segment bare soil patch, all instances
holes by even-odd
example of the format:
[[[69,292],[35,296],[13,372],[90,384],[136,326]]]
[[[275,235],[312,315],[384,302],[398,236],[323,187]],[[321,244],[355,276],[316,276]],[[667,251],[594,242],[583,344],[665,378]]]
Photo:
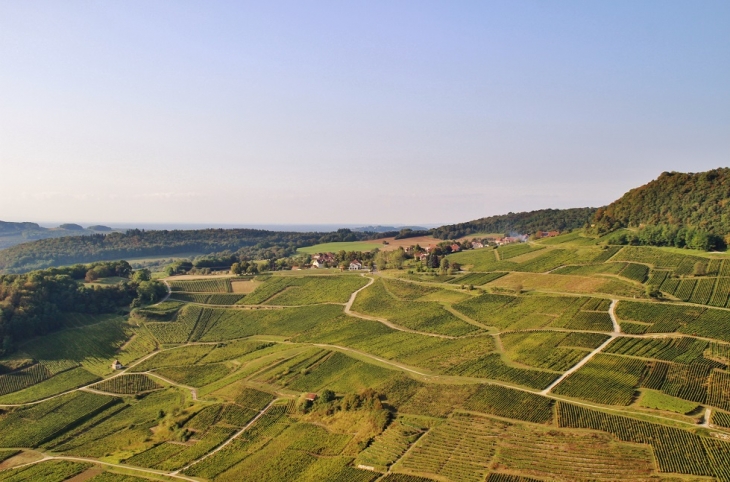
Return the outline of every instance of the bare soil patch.
[[[39,460],[43,458],[43,455],[37,452],[33,451],[24,451],[6,460],[0,464],[0,471],[14,467],[34,462]]]
[[[605,282],[605,279],[580,276],[526,273],[511,273],[492,282],[490,286],[500,287],[515,290],[534,290],[564,292],[577,293],[596,293]]]
[[[396,240],[395,237],[364,241],[368,243],[378,244],[381,251],[392,251],[397,249],[400,247],[404,247],[412,246],[417,244],[424,248],[431,245],[436,245],[444,240],[442,240],[429,236],[422,236],[410,238],[400,239]],[[383,241],[388,241],[387,245],[383,245]]]
[[[231,283],[233,293],[246,294],[253,292],[261,283],[257,281],[251,280],[232,280]]]
[[[65,482],[84,482],[91,479],[96,476],[104,472],[103,468],[97,467],[93,467],[71,478],[66,480]]]

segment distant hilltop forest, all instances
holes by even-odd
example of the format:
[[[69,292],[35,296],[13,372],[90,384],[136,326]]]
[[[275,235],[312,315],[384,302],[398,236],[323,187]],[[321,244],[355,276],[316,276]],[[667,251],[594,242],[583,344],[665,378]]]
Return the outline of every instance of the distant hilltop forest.
[[[0,221],[0,249],[6,248],[29,241],[50,238],[73,236],[112,232],[112,228],[100,225],[96,225],[85,228],[77,224],[66,223],[62,224],[55,228],[45,228],[36,223],[30,222],[10,222]]]
[[[10,273],[77,263],[156,256],[169,256],[184,253],[225,254],[248,260],[275,259],[294,255],[298,248],[324,243],[359,241],[392,237],[398,239],[428,235],[443,240],[453,240],[475,234],[497,233],[534,234],[540,231],[570,231],[584,228],[588,234],[605,237],[607,244],[661,246],[707,250],[724,250],[730,240],[730,218],[727,214],[727,205],[730,200],[730,167],[699,173],[666,172],[650,183],[632,190],[608,206],[597,208],[547,209],[495,216],[426,230],[416,227],[384,232],[381,226],[373,227],[373,231],[341,229],[331,233],[280,232],[250,229],[163,230],[114,232],[106,226],[91,226],[85,229],[78,225],[66,224],[53,229],[43,228],[34,223],[0,223],[0,247],[11,246],[0,250],[0,271]]]

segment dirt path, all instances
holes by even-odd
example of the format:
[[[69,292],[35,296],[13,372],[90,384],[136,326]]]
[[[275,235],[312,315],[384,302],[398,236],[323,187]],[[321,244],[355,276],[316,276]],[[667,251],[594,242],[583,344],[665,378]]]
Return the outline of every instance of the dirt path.
[[[157,378],[171,385],[181,388],[189,390],[191,392],[192,400],[197,401],[198,400],[197,393],[197,389],[193,387],[188,386],[175,382],[152,371],[146,371],[141,373],[152,377]]]
[[[610,337],[602,344],[591,352],[547,387],[547,388],[538,393],[542,395],[546,395],[550,393],[552,389],[558,385],[566,378],[581,368],[597,354],[599,353],[619,335],[613,332]]]
[[[712,412],[711,408],[707,407],[706,406],[705,412],[703,418],[704,418],[703,422],[700,426],[707,428],[711,428],[712,427],[711,420],[711,416]]]
[[[213,450],[184,467],[171,473],[170,475],[176,475],[186,470],[196,464],[212,456],[216,453],[223,449],[251,427],[255,422],[259,420],[272,405],[280,399],[276,399],[272,401],[253,418],[249,423],[223,443]]]
[[[168,300],[172,293],[171,287],[167,281],[168,280],[163,279],[162,281],[167,289],[167,293],[164,298],[154,305],[157,305],[162,303]]]
[[[618,322],[615,312],[616,307],[619,301],[615,299],[611,301],[609,309],[609,315],[611,319],[613,326],[613,331],[612,335],[617,335],[621,334],[621,328]]]
[[[147,474],[170,477],[191,482],[198,482],[198,479],[191,478],[179,475],[176,473],[171,473],[160,470],[142,468],[134,466],[104,462],[96,459],[79,457],[56,455],[48,455],[44,454],[44,457],[36,461],[12,467],[14,469],[23,468],[44,462],[54,460],[63,460],[75,462],[86,463],[110,467]]]
[[[345,306],[344,311],[347,315],[371,321],[376,321],[385,325],[394,330],[410,333],[446,339],[455,339],[458,337],[433,333],[422,332],[397,325],[385,319],[359,313],[352,311],[351,307],[353,305],[357,295],[359,293],[374,283],[375,279],[371,277],[366,277],[370,280],[367,285],[353,292]]]
[[[492,332],[496,329],[494,327],[490,327],[470,318],[462,313],[459,312],[452,307],[451,304],[442,301],[441,305],[444,309],[456,317],[469,324],[490,332]]]

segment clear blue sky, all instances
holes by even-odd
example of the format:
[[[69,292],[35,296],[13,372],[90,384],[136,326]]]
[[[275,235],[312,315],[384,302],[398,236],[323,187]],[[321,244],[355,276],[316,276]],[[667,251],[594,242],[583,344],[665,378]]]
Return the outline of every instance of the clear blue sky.
[[[215,2],[153,1],[92,2],[15,0],[0,3],[0,219],[9,221],[283,223],[424,223],[455,222],[511,211],[605,204],[666,170],[695,171],[730,165],[730,1],[718,1],[298,1]]]

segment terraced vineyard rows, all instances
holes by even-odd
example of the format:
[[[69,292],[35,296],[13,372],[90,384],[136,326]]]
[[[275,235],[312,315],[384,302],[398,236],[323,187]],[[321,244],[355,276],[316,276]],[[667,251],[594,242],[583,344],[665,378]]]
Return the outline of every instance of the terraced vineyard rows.
[[[122,394],[131,395],[139,393],[146,392],[162,388],[161,386],[147,376],[142,374],[125,374],[96,384],[91,387],[96,390],[116,394]]]
[[[508,418],[538,423],[551,423],[553,416],[553,400],[548,398],[526,392],[495,385],[482,385],[477,391],[465,401],[463,408],[467,410],[481,412]]]
[[[723,480],[727,480],[723,475],[730,461],[720,455],[714,460],[707,457],[706,446],[708,439],[674,428],[601,412],[561,402],[558,405],[558,422],[561,427],[583,428],[604,431],[612,434],[622,441],[647,444],[652,446],[661,471],[702,476],[716,476]],[[728,442],[714,441],[712,443],[718,443],[718,448],[713,451],[719,454],[728,449]]]
[[[445,422],[429,431],[419,441],[393,469],[397,471],[408,471],[414,474],[432,474],[446,477],[451,480],[479,482],[486,477],[490,463],[495,452],[497,440],[509,425],[486,418],[456,414]]]
[[[727,312],[704,305],[724,306],[728,297],[720,286],[730,272],[725,261],[704,259],[708,276],[691,276],[695,264],[682,255],[660,259],[666,252],[560,244],[550,248],[507,247],[496,250],[456,253],[448,259],[471,259],[491,271],[439,276],[396,273],[411,282],[393,279],[386,273],[356,297],[353,310],[378,317],[380,321],[345,315],[342,304],[369,279],[353,275],[287,276],[278,274],[253,282],[241,306],[226,309],[174,302],[143,308],[130,320],[70,316],[65,331],[29,344],[14,359],[0,361],[0,403],[33,401],[92,383],[92,387],[33,404],[0,411],[0,447],[29,447],[64,455],[123,460],[130,466],[220,480],[428,481],[653,480],[661,474],[684,474],[730,481],[730,444],[720,437],[730,432],[730,327]],[[557,279],[556,273],[581,273],[580,280],[596,276],[627,286],[670,286],[697,305],[621,299],[615,307],[623,333],[674,333],[665,337],[634,337],[612,334],[615,340],[551,390],[555,397],[536,394],[608,339],[613,327],[609,311],[613,295],[576,293],[570,296],[512,289],[502,280],[476,290],[460,290],[433,283],[482,286],[507,275],[496,268],[520,271],[511,275]],[[197,280],[181,280],[172,295],[189,303],[233,302],[244,295],[226,292],[219,278],[214,285],[193,285]],[[108,379],[110,361],[118,358],[133,369]],[[627,416],[601,412],[599,405],[619,405]],[[446,307],[494,329],[483,329],[464,321]],[[556,401],[559,397],[575,397],[587,406]],[[304,400],[307,392],[318,394],[313,404]],[[197,387],[194,400],[189,389],[174,384]],[[241,432],[268,405],[267,412]],[[32,468],[45,475],[44,462]],[[711,411],[709,425],[698,426]],[[134,365],[157,348],[161,351]],[[429,330],[447,337],[425,336]],[[93,389],[119,396],[98,395]]]
[[[185,292],[232,293],[231,282],[229,278],[215,278],[213,279],[179,280],[172,280],[168,281],[170,288],[173,292],[181,291]]]
[[[367,467],[371,467],[377,470],[385,471],[404,454],[409,447],[418,440],[424,432],[422,428],[411,425],[401,419],[394,422],[380,435],[378,436],[368,448],[361,452],[355,460],[355,464],[359,466],[363,465]]]
[[[643,376],[646,369],[646,363],[640,360],[604,354],[598,354],[579,370],[562,381],[553,391],[557,394],[571,396],[598,403],[610,405],[629,405],[633,400],[635,390]]]

